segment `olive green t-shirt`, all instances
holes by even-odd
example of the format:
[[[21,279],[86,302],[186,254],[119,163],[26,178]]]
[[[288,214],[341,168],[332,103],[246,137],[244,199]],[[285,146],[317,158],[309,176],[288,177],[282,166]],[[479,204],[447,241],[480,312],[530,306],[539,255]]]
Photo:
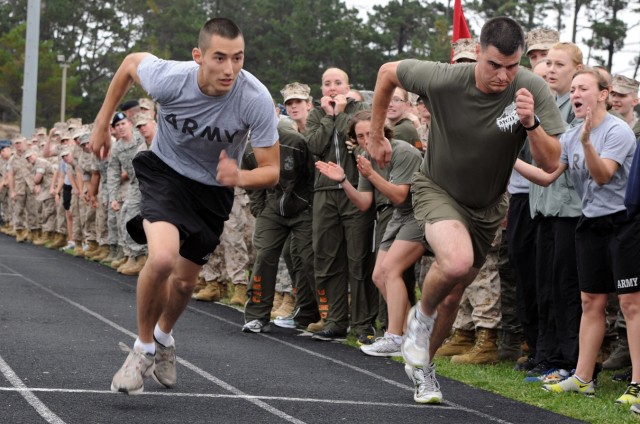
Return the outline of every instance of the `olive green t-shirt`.
[[[476,64],[458,64],[454,65],[410,59],[401,62],[396,72],[402,86],[408,91],[429,98],[432,112],[432,122],[429,145],[420,170],[461,204],[472,208],[481,209],[491,206],[504,194],[517,156],[527,136],[527,132],[520,123],[515,108],[515,94],[521,88],[527,88],[535,98],[535,112],[547,134],[556,135],[564,132],[564,125],[554,98],[543,80],[524,68],[520,68],[514,80],[502,93],[485,94],[476,87],[474,71]]]
[[[417,148],[418,150],[422,150],[422,143],[417,130],[410,119],[406,118],[401,118],[393,127],[394,139],[401,140],[405,141],[410,144]]]
[[[389,165],[382,169],[380,169],[375,161],[371,161],[373,170],[379,174],[388,181],[396,185],[410,185],[413,175],[419,168],[422,158],[420,152],[409,143],[393,138],[391,142],[392,153]],[[390,200],[374,187],[372,183],[365,177],[360,175],[357,189],[361,192],[374,192],[374,199],[376,203],[376,207],[391,203]],[[412,200],[410,191],[404,202],[396,207],[403,215],[412,211]]]

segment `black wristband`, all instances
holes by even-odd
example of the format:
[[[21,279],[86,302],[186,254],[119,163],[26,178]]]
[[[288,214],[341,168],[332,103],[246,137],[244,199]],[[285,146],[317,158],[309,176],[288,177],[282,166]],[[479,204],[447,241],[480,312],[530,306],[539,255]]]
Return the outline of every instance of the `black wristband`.
[[[525,127],[523,128],[527,131],[532,131],[536,129],[540,124],[540,122],[539,118],[535,115],[534,116],[534,122],[533,126],[529,127]]]
[[[344,174],[343,178],[338,182],[341,184],[345,182],[347,178],[346,174]]]

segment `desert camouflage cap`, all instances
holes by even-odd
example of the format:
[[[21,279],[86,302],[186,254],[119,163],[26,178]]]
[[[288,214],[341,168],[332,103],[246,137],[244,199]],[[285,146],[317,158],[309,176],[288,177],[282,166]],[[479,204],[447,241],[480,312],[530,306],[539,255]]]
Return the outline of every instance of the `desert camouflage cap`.
[[[148,98],[140,98],[138,101],[140,108],[152,111],[156,110],[155,109],[155,102],[152,100]]]
[[[625,76],[621,75],[614,75],[612,82],[612,91],[621,94],[629,94],[633,93],[637,94],[640,86],[640,84],[637,80],[629,78]]]
[[[465,59],[473,61],[477,61],[476,50],[476,41],[472,38],[462,38],[452,43],[453,53],[452,62],[457,62]]]
[[[153,116],[148,112],[143,112],[141,113],[135,114],[133,118],[134,126],[136,127],[147,124],[148,122],[153,121]]]
[[[280,91],[284,99],[284,103],[291,99],[295,99],[308,100],[310,93],[310,88],[308,85],[296,82],[287,84],[281,91]]]
[[[72,130],[80,128],[82,125],[82,119],[80,118],[69,118],[67,121],[67,128],[70,130]]]
[[[25,158],[29,158],[31,156],[36,155],[37,157],[38,151],[36,149],[32,148],[26,151]]]
[[[22,136],[17,136],[12,139],[12,144],[23,143],[26,141],[26,138]]]
[[[70,147],[67,147],[63,148],[60,154],[60,157],[63,157],[72,153],[72,149]]]
[[[537,50],[550,50],[553,45],[559,41],[559,31],[543,28],[537,28],[527,33],[526,38],[526,43],[527,47],[526,54],[528,54],[532,51]]]

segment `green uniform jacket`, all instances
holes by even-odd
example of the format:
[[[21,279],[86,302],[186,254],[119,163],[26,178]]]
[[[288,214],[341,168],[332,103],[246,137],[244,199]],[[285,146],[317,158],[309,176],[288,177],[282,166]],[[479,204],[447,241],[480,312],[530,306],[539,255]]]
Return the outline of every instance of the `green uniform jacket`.
[[[354,156],[348,153],[345,142],[348,138],[347,133],[351,117],[358,111],[368,109],[367,104],[349,99],[344,112],[335,116],[327,115],[322,108],[318,106],[310,112],[306,125],[307,129],[305,135],[307,137],[309,150],[317,159],[326,162],[330,161],[338,164],[343,168],[348,179],[353,186],[357,187],[359,176]],[[341,190],[341,185],[323,175],[316,169],[314,190]]]

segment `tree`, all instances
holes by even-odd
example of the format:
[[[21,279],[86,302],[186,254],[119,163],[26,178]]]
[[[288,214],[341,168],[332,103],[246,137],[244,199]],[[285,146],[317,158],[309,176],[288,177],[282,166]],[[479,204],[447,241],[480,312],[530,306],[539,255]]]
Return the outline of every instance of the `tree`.
[[[600,0],[601,4],[590,8],[589,19],[591,23],[592,36],[589,40],[585,39],[582,41],[590,47],[589,56],[608,68],[610,70],[612,66],[614,53],[622,49],[624,45],[624,40],[627,30],[627,26],[618,16],[619,12],[626,8],[628,2],[619,0]],[[592,48],[598,50],[606,50],[606,59],[591,52]]]

